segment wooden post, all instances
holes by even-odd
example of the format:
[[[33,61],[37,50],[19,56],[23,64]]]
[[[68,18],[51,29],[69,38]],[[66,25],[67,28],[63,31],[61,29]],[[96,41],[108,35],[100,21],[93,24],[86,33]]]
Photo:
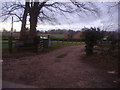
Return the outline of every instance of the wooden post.
[[[14,32],[13,31],[13,16],[12,18],[12,23],[11,32]],[[12,34],[13,33],[11,33],[11,34]]]
[[[12,38],[10,37],[8,42],[9,44],[9,53],[12,53]]]
[[[64,44],[64,39],[63,37],[62,44],[63,46]]]
[[[13,16],[12,18],[12,22],[11,33],[10,31],[11,35],[9,38],[9,53],[12,53],[13,50],[12,49],[13,45],[12,40],[13,42],[12,38],[13,39],[12,35],[13,33]]]
[[[51,46],[50,35],[48,35],[48,47],[50,47]]]
[[[58,38],[57,41],[57,47],[59,44],[59,42],[58,44],[59,40]]]

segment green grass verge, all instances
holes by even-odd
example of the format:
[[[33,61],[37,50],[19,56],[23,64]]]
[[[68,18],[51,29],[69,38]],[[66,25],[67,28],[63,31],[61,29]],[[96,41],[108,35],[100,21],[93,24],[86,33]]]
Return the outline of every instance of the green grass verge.
[[[68,45],[75,45],[84,44],[84,42],[77,42],[65,41],[51,41],[51,47],[59,46]]]
[[[84,42],[80,42],[72,41],[51,41],[50,44],[51,42],[51,47],[61,46],[66,45],[75,45],[84,44]],[[8,48],[9,47],[8,42],[8,40],[2,40],[2,47],[5,48],[3,47]],[[15,46],[15,44],[16,40],[13,40],[13,46]]]

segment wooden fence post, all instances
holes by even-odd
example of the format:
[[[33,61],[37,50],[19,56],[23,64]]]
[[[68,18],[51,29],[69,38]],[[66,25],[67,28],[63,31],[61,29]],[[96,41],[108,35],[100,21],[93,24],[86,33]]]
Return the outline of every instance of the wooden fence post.
[[[64,38],[62,41],[62,45],[64,45]]]
[[[11,35],[8,42],[9,44],[9,53],[12,53],[12,45],[13,47],[12,43],[13,45],[12,40],[12,36],[13,32],[12,34],[13,30],[13,16],[12,18],[12,24],[11,31]]]
[[[48,35],[48,47],[51,47],[51,44],[50,35]]]
[[[9,53],[12,53],[12,48],[13,44],[12,41],[12,37],[10,37],[8,42],[9,46]]]
[[[58,43],[59,41],[57,38],[57,46],[60,44]]]

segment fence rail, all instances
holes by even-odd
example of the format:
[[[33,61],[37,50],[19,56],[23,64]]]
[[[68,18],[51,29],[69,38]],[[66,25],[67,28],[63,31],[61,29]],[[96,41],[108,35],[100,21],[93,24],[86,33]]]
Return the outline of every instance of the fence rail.
[[[19,39],[14,39],[10,38],[8,39],[2,39],[2,44],[3,48],[8,48],[9,52],[12,53],[13,49],[13,48],[17,48],[21,47],[19,48],[31,49],[31,48],[35,49],[39,49],[52,47],[66,45],[76,44],[80,44],[84,41],[77,39],[40,39],[39,41],[38,48],[35,48],[35,44],[33,43],[28,43],[28,46],[26,47],[22,47],[23,43],[22,41],[21,43]]]

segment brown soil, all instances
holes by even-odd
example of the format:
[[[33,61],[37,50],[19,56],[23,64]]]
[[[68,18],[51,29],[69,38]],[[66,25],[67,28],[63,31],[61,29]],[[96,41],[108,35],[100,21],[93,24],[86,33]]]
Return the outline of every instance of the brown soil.
[[[43,54],[31,56],[22,57],[17,59],[4,59],[3,66],[3,80],[9,81],[17,83],[21,83],[23,84],[30,85],[42,88],[115,88],[117,87],[117,83],[115,83],[115,81],[117,78],[117,74],[106,73],[108,72],[108,69],[101,68],[99,67],[95,67],[85,62],[84,61],[82,57],[85,53],[84,52],[84,45],[74,45],[72,46],[65,46]]]

